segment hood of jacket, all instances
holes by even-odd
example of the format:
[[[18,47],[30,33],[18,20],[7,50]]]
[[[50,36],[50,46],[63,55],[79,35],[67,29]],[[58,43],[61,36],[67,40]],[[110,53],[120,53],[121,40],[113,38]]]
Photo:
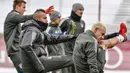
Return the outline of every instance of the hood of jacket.
[[[48,25],[48,23],[43,23],[39,21],[37,21],[33,19],[31,20],[29,20],[24,23],[22,27],[22,31],[23,30],[26,28],[31,26],[34,27],[38,28],[40,31],[45,31]]]

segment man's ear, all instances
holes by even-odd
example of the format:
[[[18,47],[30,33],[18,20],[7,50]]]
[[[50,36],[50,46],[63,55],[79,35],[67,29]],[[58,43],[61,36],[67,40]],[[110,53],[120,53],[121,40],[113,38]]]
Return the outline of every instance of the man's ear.
[[[22,4],[17,4],[15,8],[15,9],[19,10],[19,9],[21,5]]]
[[[94,28],[94,33],[96,33],[98,29],[99,28]]]
[[[16,4],[15,9],[18,9],[19,6],[17,5]]]

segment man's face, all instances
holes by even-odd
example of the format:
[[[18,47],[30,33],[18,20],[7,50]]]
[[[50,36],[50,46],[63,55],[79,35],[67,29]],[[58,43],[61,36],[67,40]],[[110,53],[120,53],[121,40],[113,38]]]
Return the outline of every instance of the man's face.
[[[41,12],[41,16],[39,20],[40,21],[44,23],[47,23],[48,22],[46,13]]]
[[[54,20],[55,24],[59,24],[61,20],[61,17],[58,17],[55,21]]]
[[[24,13],[26,10],[26,4],[25,3],[21,3],[21,4],[16,6],[18,11],[20,14],[24,14]]]
[[[81,17],[83,13],[84,9],[78,9],[78,11],[77,9],[75,13],[79,16]]]
[[[96,29],[95,34],[98,42],[99,42],[104,39],[104,36],[106,32],[106,29]]]

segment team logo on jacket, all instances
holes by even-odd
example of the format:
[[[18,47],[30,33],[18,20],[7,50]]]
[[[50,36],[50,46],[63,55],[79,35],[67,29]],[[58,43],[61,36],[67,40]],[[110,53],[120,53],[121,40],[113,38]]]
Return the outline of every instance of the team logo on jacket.
[[[62,33],[59,31],[55,31],[55,35],[56,34]]]
[[[81,24],[81,28],[83,28],[84,27],[82,23]]]

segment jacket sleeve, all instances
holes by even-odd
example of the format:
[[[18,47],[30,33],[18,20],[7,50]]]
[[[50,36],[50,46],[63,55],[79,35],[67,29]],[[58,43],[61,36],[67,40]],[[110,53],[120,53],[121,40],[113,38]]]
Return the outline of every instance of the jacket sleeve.
[[[97,47],[95,42],[91,41],[87,42],[84,46],[86,47],[84,47],[85,51],[85,54],[87,58],[87,62],[89,65],[89,67],[90,73],[99,73],[97,63]]]
[[[48,34],[44,32],[43,34],[45,35],[44,43],[45,45],[54,44],[65,42],[70,41],[76,39],[77,36],[69,35],[56,35],[56,36]]]
[[[23,36],[23,38],[21,42],[21,47],[24,52],[25,50],[25,54],[30,58],[30,62],[32,62],[32,63],[36,69],[40,72],[44,70],[44,66],[43,65],[39,59],[36,54],[33,50],[33,46],[32,48],[34,42],[37,38],[37,33],[33,31],[29,30],[31,31],[26,31],[26,32]]]
[[[65,20],[63,21],[59,24],[60,26],[61,31],[64,33],[69,29],[69,22],[66,21],[68,20]]]
[[[32,19],[33,17],[33,15],[24,15],[16,13],[15,13],[12,20],[13,21],[16,23],[22,23],[27,21],[28,20]]]

